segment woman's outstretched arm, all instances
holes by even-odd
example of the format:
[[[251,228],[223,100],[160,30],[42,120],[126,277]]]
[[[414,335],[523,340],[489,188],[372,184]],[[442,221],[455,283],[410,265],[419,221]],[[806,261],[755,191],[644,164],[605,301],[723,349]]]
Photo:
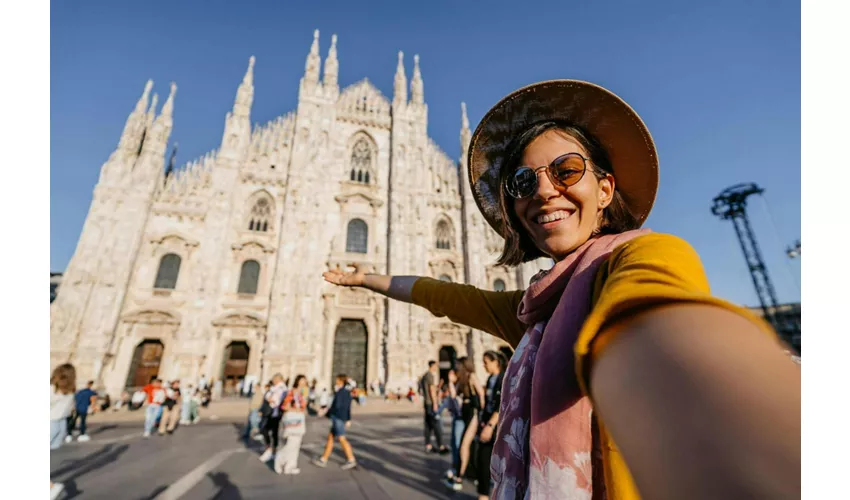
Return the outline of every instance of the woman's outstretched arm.
[[[486,332],[503,339],[511,345],[516,346],[524,333],[525,327],[515,316],[523,291],[500,292],[483,290],[470,285],[447,282],[419,276],[392,276],[364,273],[356,266],[352,265],[355,270],[346,272],[338,268],[323,273],[324,280],[336,285],[354,287],[362,287],[396,300],[415,304],[428,310],[437,317],[447,317],[453,321]]]
[[[774,499],[799,498],[801,489],[801,378],[799,367],[751,320],[722,307],[700,304],[681,304],[654,308],[613,323],[600,334],[612,340],[594,358],[589,385],[595,408],[623,455],[642,497],[657,499],[769,498]]]
[[[393,276],[363,273],[356,265],[353,272],[346,272],[338,268],[327,271],[323,275],[326,281],[341,286],[360,287],[368,289],[393,299],[412,304],[412,294],[413,286],[420,276]]]

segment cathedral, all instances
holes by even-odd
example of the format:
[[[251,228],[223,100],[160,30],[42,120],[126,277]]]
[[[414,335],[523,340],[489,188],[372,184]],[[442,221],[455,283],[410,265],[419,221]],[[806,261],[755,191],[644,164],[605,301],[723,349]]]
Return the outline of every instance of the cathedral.
[[[366,79],[340,90],[338,83],[337,39],[334,35],[322,66],[317,30],[307,57],[296,109],[265,124],[251,125],[255,57],[250,58],[231,111],[225,115],[221,146],[180,168],[166,168],[166,146],[170,138],[177,88],[174,82],[160,111],[150,80],[127,120],[117,146],[102,166],[76,249],[63,277],[61,291],[51,305],[51,368],[69,360],[76,366],[79,381],[94,380],[98,387],[114,395],[147,382],[150,378],[221,381],[225,393],[234,389],[239,380],[267,380],[277,371],[289,378],[301,373],[327,387],[335,373],[345,372],[362,386],[380,379],[390,391],[409,386],[426,368],[428,359],[438,360],[444,372],[462,355],[474,356],[478,367],[483,351],[506,347],[489,335],[432,315],[428,311],[363,290],[338,287],[323,282],[322,271],[355,263],[375,273],[428,276],[494,290],[521,288],[545,262],[535,262],[511,269],[494,265],[503,242],[480,215],[469,189],[465,155],[471,135],[465,107],[461,105],[459,159],[450,158],[427,134],[428,111],[418,56],[414,56],[409,84],[403,54],[399,53],[391,100]]]

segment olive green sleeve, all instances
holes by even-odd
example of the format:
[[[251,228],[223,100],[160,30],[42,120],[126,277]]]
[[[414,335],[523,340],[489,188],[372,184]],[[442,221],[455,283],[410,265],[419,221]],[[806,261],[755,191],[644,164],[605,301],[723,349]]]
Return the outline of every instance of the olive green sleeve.
[[[501,292],[482,290],[470,285],[446,282],[430,278],[419,278],[413,285],[411,296],[413,303],[426,309],[437,317],[448,317],[451,321],[489,333],[504,340],[513,347],[518,344],[527,329],[517,318],[517,310],[523,296],[523,290]]]

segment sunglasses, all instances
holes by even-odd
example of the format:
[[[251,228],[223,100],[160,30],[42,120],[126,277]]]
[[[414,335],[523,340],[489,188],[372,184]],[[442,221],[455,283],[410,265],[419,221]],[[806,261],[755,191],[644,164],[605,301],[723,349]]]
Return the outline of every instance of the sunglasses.
[[[512,197],[516,199],[523,199],[531,196],[536,192],[538,185],[538,170],[545,169],[551,182],[557,187],[565,188],[576,184],[581,180],[587,169],[587,158],[578,153],[567,153],[556,158],[547,166],[542,166],[535,168],[524,166],[520,167],[506,180],[505,191]]]

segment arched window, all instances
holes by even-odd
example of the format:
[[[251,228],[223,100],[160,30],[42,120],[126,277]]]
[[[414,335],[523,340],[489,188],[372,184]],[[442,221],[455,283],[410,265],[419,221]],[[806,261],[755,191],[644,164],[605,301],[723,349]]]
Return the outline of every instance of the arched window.
[[[242,264],[238,286],[238,294],[249,294],[253,295],[257,293],[258,284],[260,272],[260,264],[254,260],[248,260]]]
[[[159,289],[175,289],[180,268],[181,262],[181,258],[175,254],[168,254],[163,256],[160,262],[157,274],[155,279],[154,288]]]
[[[248,229],[251,231],[262,232],[268,232],[269,222],[272,216],[272,204],[268,197],[264,196],[260,196],[254,203],[249,215]]]
[[[347,229],[346,252],[367,254],[368,232],[368,226],[363,220],[357,219],[352,219],[348,224]]]
[[[505,291],[506,287],[505,282],[501,279],[495,279],[493,287],[495,291]]]
[[[451,277],[445,274],[444,274],[439,277],[440,282],[441,281],[448,282],[452,282],[452,281]]]
[[[369,176],[368,172],[372,166],[372,150],[369,143],[365,138],[360,138],[353,146],[350,160],[352,171],[352,181],[364,183],[369,183]]]
[[[438,222],[435,233],[436,233],[436,249],[444,249],[448,250],[452,248],[452,231],[447,221],[443,220]]]

